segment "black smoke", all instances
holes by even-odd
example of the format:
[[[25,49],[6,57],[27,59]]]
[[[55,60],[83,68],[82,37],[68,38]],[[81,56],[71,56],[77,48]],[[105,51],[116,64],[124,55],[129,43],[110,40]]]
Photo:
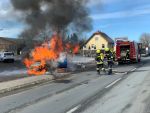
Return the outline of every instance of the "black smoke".
[[[72,30],[70,31],[81,33],[85,31],[90,31],[92,27],[88,9],[86,7],[86,3],[89,1],[87,0],[11,0],[11,4],[12,3],[15,10],[21,11],[25,17],[23,20],[29,27],[22,32],[21,36],[24,37],[33,38],[41,32],[43,32],[47,30],[48,29],[52,31],[53,32],[54,31],[59,32],[64,31],[66,32]]]

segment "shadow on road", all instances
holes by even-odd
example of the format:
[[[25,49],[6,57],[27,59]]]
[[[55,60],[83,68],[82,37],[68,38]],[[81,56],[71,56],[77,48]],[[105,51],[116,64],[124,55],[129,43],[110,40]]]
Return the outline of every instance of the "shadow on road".
[[[55,83],[63,83],[67,84],[72,82],[72,80],[56,80]]]

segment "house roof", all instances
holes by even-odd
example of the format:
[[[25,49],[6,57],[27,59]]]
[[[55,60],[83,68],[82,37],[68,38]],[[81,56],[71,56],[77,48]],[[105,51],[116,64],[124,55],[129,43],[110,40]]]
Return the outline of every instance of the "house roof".
[[[114,41],[106,34],[102,32],[98,31],[99,32],[96,32],[86,41],[84,45],[88,43],[95,35],[100,35],[105,38],[108,42],[109,43],[115,44],[114,43]]]

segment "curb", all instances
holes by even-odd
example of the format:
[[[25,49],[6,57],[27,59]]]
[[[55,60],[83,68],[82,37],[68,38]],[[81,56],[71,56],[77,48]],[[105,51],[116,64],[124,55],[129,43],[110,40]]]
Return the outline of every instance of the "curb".
[[[33,86],[39,84],[46,83],[44,82],[49,82],[54,80],[61,79],[68,77],[70,74],[71,73],[61,73],[60,76],[56,76],[56,77],[52,75],[48,75],[36,76],[29,77],[17,79],[18,80],[14,80],[3,82],[0,83],[0,94],[6,93],[9,92],[16,90],[20,90],[19,89],[28,87]]]
[[[5,82],[0,83],[0,88],[1,86],[0,90],[0,94],[8,92],[19,89],[34,85],[50,81],[51,80],[53,80],[53,77],[51,76],[46,76],[48,77],[45,76],[40,78],[36,80],[32,80],[28,82],[26,82],[26,80],[30,79],[28,80],[35,78],[35,79],[38,77],[34,76],[36,77],[20,78],[22,79],[13,80]],[[17,83],[18,81],[18,85]],[[13,84],[14,83],[16,84]]]

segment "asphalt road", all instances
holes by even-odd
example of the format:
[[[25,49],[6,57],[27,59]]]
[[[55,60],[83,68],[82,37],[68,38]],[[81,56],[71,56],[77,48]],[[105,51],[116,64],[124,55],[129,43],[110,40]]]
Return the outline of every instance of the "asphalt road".
[[[130,77],[129,74],[125,75],[122,73],[120,73],[112,75],[106,75],[100,76],[94,71],[87,71],[89,72],[84,72],[75,74],[72,76],[68,78],[51,82],[44,85],[39,85],[23,91],[14,93],[6,96],[2,96],[0,99],[0,113],[73,113],[75,110],[77,113],[80,111],[88,110],[90,111],[89,113],[95,113],[89,110],[93,109],[89,107],[90,105],[94,106],[96,105],[94,104],[99,102],[95,101],[100,99],[104,96],[110,93],[111,87],[113,90],[112,86],[117,83],[119,87],[122,82],[120,84],[121,78],[123,82],[124,81],[128,79],[124,79]],[[137,65],[137,67],[142,65],[131,64],[133,65],[123,65],[118,67],[119,70],[124,69],[123,71],[124,71],[128,69],[133,70]],[[111,102],[110,107],[114,107],[113,105],[114,101],[109,101]],[[150,59],[145,59],[147,60],[143,61],[144,63],[148,61]],[[106,113],[113,113],[111,112],[103,112]],[[110,97],[108,98],[113,98],[113,95]],[[142,80],[140,78],[136,80]],[[97,112],[100,113],[102,112]],[[118,112],[113,112],[116,113]]]
[[[25,73],[27,73],[26,70],[25,66],[23,65],[22,61],[18,60],[13,63],[8,63],[0,62],[0,82],[6,81],[19,78],[25,77],[29,76]]]
[[[85,106],[87,107],[83,110],[82,108],[79,110],[83,112],[81,113],[150,113],[150,75],[150,64],[148,61],[147,64],[143,65],[141,68],[139,68],[133,73],[124,80],[120,79],[120,81],[122,80],[122,82],[121,82],[104,95],[103,97],[96,100],[89,106]]]
[[[73,76],[64,80],[58,80],[52,83],[32,88],[33,89],[28,90],[15,94],[0,98],[0,113],[46,113],[50,113],[50,111],[53,113],[57,113],[66,112],[76,105],[86,100],[96,93],[103,89],[105,87],[113,81],[119,78],[121,76],[115,75],[117,76],[104,76],[100,77],[96,74],[97,73],[92,71],[92,72],[81,73]]]

